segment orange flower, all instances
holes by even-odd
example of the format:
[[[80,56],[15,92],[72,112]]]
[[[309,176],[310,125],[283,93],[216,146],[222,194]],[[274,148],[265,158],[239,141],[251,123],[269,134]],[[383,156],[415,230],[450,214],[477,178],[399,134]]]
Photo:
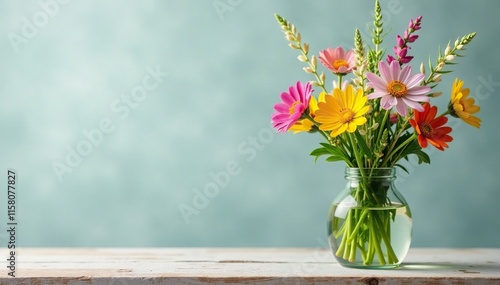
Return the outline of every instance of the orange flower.
[[[437,111],[437,107],[432,105],[432,108],[428,102],[423,105],[424,111],[420,112],[416,110],[414,112],[414,118],[410,119],[410,123],[415,129],[415,131],[418,136],[418,141],[419,145],[423,148],[427,147],[429,142],[438,149],[442,151],[449,146],[446,144],[454,139],[448,134],[452,131],[451,127],[443,126],[448,122],[448,118],[444,116],[436,117]]]

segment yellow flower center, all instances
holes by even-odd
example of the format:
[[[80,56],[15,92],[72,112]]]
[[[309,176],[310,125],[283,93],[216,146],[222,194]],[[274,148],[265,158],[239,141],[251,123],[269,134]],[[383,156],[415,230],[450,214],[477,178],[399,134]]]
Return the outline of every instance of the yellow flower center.
[[[397,80],[393,80],[388,84],[388,88],[387,88],[390,94],[391,95],[395,97],[399,98],[403,97],[407,95],[407,86],[403,83]]]
[[[341,67],[347,67],[349,66],[346,60],[340,59],[339,60],[335,60],[333,63],[333,67],[336,69],[339,69]]]
[[[342,109],[340,112],[340,122],[342,122],[344,124],[348,123],[352,121],[355,115],[355,114],[352,110],[348,109]]]
[[[429,137],[431,136],[433,132],[433,127],[428,124],[423,124],[425,125],[421,125],[420,129],[421,131],[423,136],[425,137]]]
[[[295,101],[292,105],[289,110],[289,114],[291,115],[295,113],[295,109],[296,105],[300,103],[299,101]]]

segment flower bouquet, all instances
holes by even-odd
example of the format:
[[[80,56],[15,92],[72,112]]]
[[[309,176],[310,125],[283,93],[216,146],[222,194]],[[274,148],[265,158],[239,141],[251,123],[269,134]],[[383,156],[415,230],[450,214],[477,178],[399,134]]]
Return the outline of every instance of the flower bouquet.
[[[411,46],[420,36],[416,34],[421,28],[422,16],[412,19],[403,34],[397,36],[392,54],[386,54],[382,44],[385,37],[381,6],[376,0],[371,31],[371,43],[363,39],[359,30],[355,29],[353,50],[347,50],[342,47],[330,48],[320,51],[318,57],[309,53],[309,45],[302,42],[301,37],[295,26],[279,15],[274,14],[292,48],[299,51],[298,60],[305,63],[304,71],[314,76],[314,80],[307,82],[298,81],[281,94],[281,102],[274,105],[273,126],[278,132],[305,132],[318,134],[325,140],[311,154],[316,160],[323,155],[329,162],[344,161],[346,165],[346,177],[349,182],[342,196],[333,203],[328,224],[331,246],[338,261],[347,266],[393,267],[399,265],[409,247],[408,236],[404,242],[397,241],[399,228],[403,228],[411,236],[411,215],[406,202],[393,186],[395,167],[408,172],[401,160],[408,160],[410,155],[416,155],[419,163],[430,163],[430,156],[423,150],[430,145],[443,151],[453,139],[451,135],[452,129],[447,124],[449,116],[459,118],[469,125],[479,128],[482,121],[475,115],[480,109],[469,95],[470,91],[460,79],[455,79],[451,87],[451,96],[447,108],[438,116],[438,108],[429,102],[443,93],[436,90],[442,76],[451,72],[447,67],[454,64],[456,59],[477,34],[471,33],[457,39],[452,45],[450,41],[444,50],[439,49],[435,65],[429,60],[427,73],[424,63],[420,64],[419,72],[415,72],[411,65],[414,59],[410,54]],[[332,89],[328,88],[325,71],[319,71],[318,59],[329,74],[334,76]],[[409,226],[402,226],[399,216],[404,216]],[[316,96],[313,87],[317,87],[319,91]]]

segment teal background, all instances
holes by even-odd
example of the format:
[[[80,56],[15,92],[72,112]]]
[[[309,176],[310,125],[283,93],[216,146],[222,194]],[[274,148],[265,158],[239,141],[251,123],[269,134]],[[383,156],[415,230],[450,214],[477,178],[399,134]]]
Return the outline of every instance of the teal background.
[[[296,59],[297,52],[289,48],[273,15],[279,13],[297,26],[305,42],[311,43],[311,53],[340,45],[350,49],[355,28],[364,29],[371,21],[372,1],[266,1],[262,0],[176,1],[52,1],[0,1],[0,121],[2,133],[0,142],[0,184],[6,185],[6,170],[14,167],[18,172],[18,244],[24,246],[64,246],[71,247],[104,246],[326,246],[326,217],[330,202],[344,185],[342,163],[315,162],[308,154],[321,142],[321,137],[308,134],[276,134],[270,127],[271,108],[279,99],[279,94],[298,80],[305,81],[313,79],[302,71],[303,64]],[[500,84],[498,42],[500,2],[493,0],[475,1],[382,0],[387,34],[384,46],[391,52],[395,36],[404,32],[410,18],[423,15],[423,27],[411,51],[416,58],[412,63],[416,69],[421,61],[435,61],[439,45],[443,50],[448,41],[474,31],[479,33],[465,52],[466,57],[457,59],[453,74],[444,77],[438,88],[444,95],[433,101],[443,111],[447,103],[451,83],[456,76],[464,80],[481,107],[482,128],[478,130],[456,120],[451,121],[454,140],[445,152],[428,149],[432,165],[410,166],[411,175],[401,174],[396,185],[411,204],[414,220],[413,246],[472,247],[500,247],[498,166],[499,156],[498,112]],[[89,143],[85,131],[93,133],[95,142],[84,156],[58,178],[53,165],[65,164],[72,150]],[[13,34],[23,36],[27,21],[40,24],[23,42],[12,43]],[[148,68],[163,72],[158,83],[148,77]],[[6,194],[0,194],[2,225],[6,215]],[[135,100],[129,94],[147,90]],[[101,123],[106,133],[95,135]],[[2,245],[6,244],[6,231],[2,230]],[[149,90],[142,89],[144,77]],[[200,198],[205,189],[210,197]],[[181,213],[191,206],[190,215]]]

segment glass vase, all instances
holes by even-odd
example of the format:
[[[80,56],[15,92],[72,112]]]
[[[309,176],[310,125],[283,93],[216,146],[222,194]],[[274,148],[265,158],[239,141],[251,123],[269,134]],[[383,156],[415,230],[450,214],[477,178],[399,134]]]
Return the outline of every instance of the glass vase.
[[[346,186],[334,200],[329,210],[328,229],[329,243],[335,257],[342,266],[358,268],[391,268],[396,267],[403,261],[410,247],[412,228],[412,216],[408,204],[395,186],[396,168],[346,168],[345,177],[347,181]]]

